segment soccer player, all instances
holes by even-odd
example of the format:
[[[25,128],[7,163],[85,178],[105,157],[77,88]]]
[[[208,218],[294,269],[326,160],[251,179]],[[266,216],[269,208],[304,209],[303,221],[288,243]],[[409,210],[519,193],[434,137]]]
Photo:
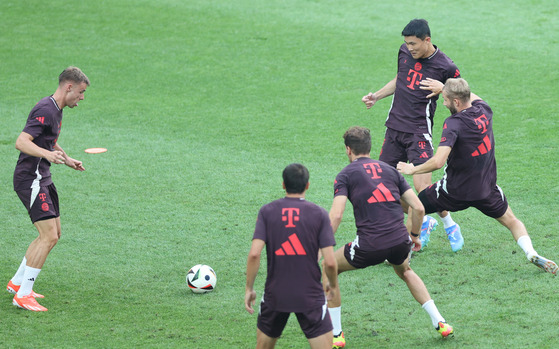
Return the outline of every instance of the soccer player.
[[[541,256],[534,250],[531,240],[523,223],[515,217],[502,190],[497,184],[497,170],[495,156],[495,144],[492,126],[493,113],[489,105],[478,96],[471,92],[468,83],[462,78],[448,80],[444,85],[439,81],[429,79],[422,83],[426,90],[442,90],[444,104],[452,115],[445,120],[441,140],[435,155],[428,161],[418,166],[401,162],[397,166],[399,171],[406,174],[429,173],[446,165],[444,178],[420,192],[419,197],[428,213],[442,210],[457,211],[473,206],[486,215],[495,219],[510,230],[514,238],[532,263],[549,273],[557,274],[558,268],[556,263]]]
[[[402,32],[405,42],[401,46],[398,53],[398,69],[396,77],[379,90],[361,98],[368,110],[380,99],[393,95],[392,104],[385,123],[386,129],[385,136],[380,155],[378,159],[395,167],[399,161],[409,162],[418,165],[423,163],[433,156],[432,133],[433,120],[440,91],[426,91],[420,88],[420,82],[428,77],[444,83],[448,78],[460,77],[460,73],[455,63],[432,43],[430,29],[427,21],[423,19],[414,19],[408,23]],[[464,242],[459,225],[455,223],[448,212],[444,211],[439,213],[449,240],[452,251],[457,252],[463,247]],[[425,215],[420,235],[423,248],[427,247],[431,233],[438,224],[435,218]],[[431,184],[431,173],[413,175],[414,187],[418,193]]]
[[[56,188],[52,181],[50,169],[51,164],[64,164],[76,170],[85,171],[82,162],[69,157],[58,143],[64,107],[75,108],[84,97],[84,93],[90,82],[86,75],[77,67],[68,67],[59,76],[59,85],[53,95],[41,99],[30,112],[25,127],[16,140],[16,148],[21,152],[15,168],[13,182],[15,190],[27,210],[32,222],[38,231],[39,236],[31,242],[19,267],[7,286],[7,290],[15,295],[13,299],[13,304],[21,308],[33,311],[48,311],[37,302],[35,298],[44,298],[40,294],[33,292],[33,286],[49,253],[56,244],[61,234],[61,228],[58,195]]]
[[[267,261],[267,276],[264,293],[261,300],[257,323],[257,348],[274,348],[292,312],[296,315],[302,330],[307,338],[311,348],[332,348],[332,324],[327,310],[326,299],[321,282],[321,271],[318,262],[319,251],[323,257],[324,271],[328,280],[325,280],[327,293],[330,297],[337,286],[337,269],[333,249],[335,242],[328,214],[323,208],[305,200],[305,193],[309,186],[309,172],[302,164],[290,164],[283,170],[283,186],[287,195],[264,206],[259,211],[250,251],[247,259],[245,308],[251,315],[254,311],[253,307],[256,297],[254,283],[258,272],[262,250],[266,247]]]
[[[338,266],[338,273],[364,268],[382,263],[386,260],[391,263],[396,274],[405,282],[413,296],[429,314],[432,324],[443,338],[453,334],[453,329],[440,314],[422,280],[410,267],[409,258],[411,250],[418,251],[421,247],[419,235],[424,214],[424,209],[416,194],[403,177],[395,168],[381,161],[371,159],[369,155],[371,147],[371,137],[369,129],[361,127],[351,127],[343,136],[347,155],[350,162],[337,176],[334,185],[334,200],[329,214],[334,234],[340,225],[348,198],[352,204],[357,232],[354,241],[335,251],[335,256]],[[341,324],[341,297],[338,286],[328,304],[334,328],[334,349],[346,346]],[[403,206],[402,201],[411,208],[408,220],[411,224],[411,230],[405,227]]]

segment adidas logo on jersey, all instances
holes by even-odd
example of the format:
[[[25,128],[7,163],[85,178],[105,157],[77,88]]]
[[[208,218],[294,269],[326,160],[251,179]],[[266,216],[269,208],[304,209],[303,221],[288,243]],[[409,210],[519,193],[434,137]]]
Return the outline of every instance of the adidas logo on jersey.
[[[282,256],[289,255],[293,256],[294,255],[306,255],[306,252],[300,241],[295,233],[289,236],[288,240],[283,243],[280,248],[275,251],[275,255]]]

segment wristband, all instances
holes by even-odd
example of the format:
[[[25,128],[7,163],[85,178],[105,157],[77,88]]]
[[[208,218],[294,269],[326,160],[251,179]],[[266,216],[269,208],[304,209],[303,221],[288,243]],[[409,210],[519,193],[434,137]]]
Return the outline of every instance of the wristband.
[[[419,234],[416,234],[412,232],[409,233],[414,237],[419,237]]]

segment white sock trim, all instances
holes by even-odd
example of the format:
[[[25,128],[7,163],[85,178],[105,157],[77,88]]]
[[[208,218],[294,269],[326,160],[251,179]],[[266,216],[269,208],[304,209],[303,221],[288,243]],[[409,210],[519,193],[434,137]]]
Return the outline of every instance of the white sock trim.
[[[330,315],[333,327],[333,333],[334,335],[338,335],[342,332],[341,319],[341,305],[340,307],[328,308]]]
[[[436,329],[438,326],[438,322],[446,322],[445,320],[439,312],[433,300],[431,298],[429,301],[425,302],[422,306],[422,307],[429,315],[431,319],[433,325]]]

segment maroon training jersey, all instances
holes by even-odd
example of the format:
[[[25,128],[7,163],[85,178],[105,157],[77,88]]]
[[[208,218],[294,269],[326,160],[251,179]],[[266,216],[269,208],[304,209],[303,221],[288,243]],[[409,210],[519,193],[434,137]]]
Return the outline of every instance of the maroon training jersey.
[[[480,100],[472,101],[472,106],[447,118],[444,123],[441,141],[439,146],[448,146],[452,148],[448,158],[444,177],[436,185],[440,187],[436,190],[444,190],[453,198],[463,201],[471,201],[485,199],[496,187],[497,173],[494,149],[495,144],[492,126],[492,118],[493,112],[486,102]]]
[[[394,246],[410,239],[404,223],[404,215],[400,200],[401,195],[411,188],[404,178],[396,169],[381,161],[371,159],[367,157],[360,157],[347,166],[337,175],[334,186],[334,196],[346,195],[353,206],[356,227],[359,238],[359,247],[364,250],[380,250]]]
[[[409,133],[415,133],[432,134],[433,119],[436,108],[436,103],[438,96],[427,99],[426,96],[432,92],[420,89],[420,81],[427,78],[431,78],[445,83],[448,78],[453,78],[460,77],[460,73],[453,61],[435,46],[436,52],[429,57],[416,60],[412,56],[404,43],[399,49],[398,58],[398,67],[396,87],[388,117],[385,126],[398,131]]]
[[[29,134],[34,138],[33,143],[42,148],[53,151],[60,132],[62,118],[63,114],[53,97],[49,96],[40,100],[31,111],[29,115],[23,131]],[[34,157],[21,152],[15,168],[13,180],[15,190],[29,189],[33,185],[46,186],[52,183],[50,168],[50,162],[44,158]]]
[[[272,310],[283,312],[304,312],[324,305],[326,301],[321,282],[321,270],[317,262],[319,249],[335,245],[335,240],[328,213],[322,208],[315,204],[302,199],[286,197],[272,202],[262,207],[259,212],[253,239],[260,239],[266,241],[267,263],[267,277],[263,299]]]

